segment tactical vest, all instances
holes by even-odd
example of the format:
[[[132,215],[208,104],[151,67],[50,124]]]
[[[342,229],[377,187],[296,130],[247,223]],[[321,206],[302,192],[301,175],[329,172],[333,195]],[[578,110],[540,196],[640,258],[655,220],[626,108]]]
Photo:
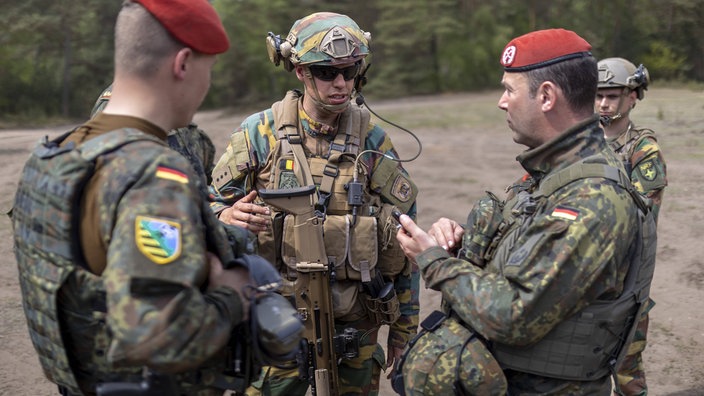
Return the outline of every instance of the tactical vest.
[[[84,381],[93,381],[118,380],[138,383],[142,378],[142,367],[118,369],[110,367],[105,355],[111,342],[111,337],[106,326],[106,295],[102,278],[89,271],[80,246],[80,205],[84,187],[94,174],[96,158],[119,149],[129,143],[146,140],[165,145],[163,141],[134,129],[124,129],[97,136],[76,148],[72,142],[65,147],[58,146],[71,132],[50,141],[46,139],[34,149],[21,175],[12,213],[16,259],[18,263],[24,310],[27,319],[30,336],[46,376],[69,394],[82,394],[68,349],[79,348],[93,350],[93,371],[90,378],[83,377]],[[214,216],[203,216],[206,226],[209,249],[217,252],[224,264],[234,260],[234,254],[229,246],[228,237]],[[63,335],[78,329],[86,333],[86,339],[79,345],[67,345],[67,338]],[[204,200],[204,213],[210,210]]]
[[[395,296],[381,308],[376,297],[361,285],[372,285],[374,279],[380,276],[392,279],[408,268],[402,251],[396,240],[396,222],[390,212],[397,207],[403,212],[407,212],[415,200],[417,189],[411,184],[409,199],[403,202],[384,192],[389,190],[381,187],[382,195],[394,204],[382,203],[379,195],[371,193],[370,186],[391,186],[400,173],[397,162],[383,158],[370,180],[368,176],[371,170],[362,168],[358,162],[358,155],[365,145],[370,117],[369,112],[357,106],[351,106],[340,118],[337,135],[331,143],[329,152],[322,156],[307,155],[300,132],[302,128],[298,115],[300,92],[290,90],[285,98],[272,106],[277,137],[277,142],[269,155],[270,173],[266,189],[282,189],[300,187],[313,184],[317,186],[319,199],[315,208],[322,214],[325,252],[332,266],[334,282],[332,286],[333,304],[336,318],[353,321],[366,315],[376,321],[394,322],[398,316],[398,301]],[[297,278],[293,217],[270,207],[272,214],[273,233],[259,233],[259,253],[277,264],[284,277],[291,281]],[[358,185],[357,205],[351,205],[348,190]],[[387,316],[386,310],[397,312]]]
[[[401,202],[385,195],[396,205],[382,203],[378,195],[371,194],[369,185],[383,187],[393,183],[394,177],[399,173],[397,163],[384,158],[377,167],[371,180],[367,179],[369,170],[363,171],[357,166],[357,157],[363,148],[370,119],[368,111],[354,105],[340,117],[337,136],[331,141],[329,153],[323,156],[306,155],[303,142],[298,114],[299,92],[290,90],[285,98],[272,106],[277,141],[268,158],[272,168],[266,189],[283,189],[316,184],[319,198],[316,207],[324,216],[324,238],[326,254],[334,269],[336,282],[333,292],[336,317],[340,318],[350,314],[355,315],[355,302],[358,298],[359,284],[353,287],[346,287],[338,281],[371,282],[376,270],[386,277],[392,278],[401,273],[406,267],[402,252],[395,239],[396,223],[390,213],[395,206],[405,213],[415,201]],[[272,212],[273,234],[259,233],[259,253],[278,264],[283,275],[290,280],[296,280],[296,259],[293,241],[293,217],[270,208]],[[350,205],[348,190],[353,182],[361,186],[358,206]],[[412,199],[417,190],[412,186]]]
[[[653,215],[640,196],[632,187],[627,176],[617,168],[598,163],[591,163],[586,159],[548,177],[540,184],[538,191],[532,194],[518,194],[514,200],[506,205],[505,216],[512,212],[512,218],[508,220],[505,235],[494,256],[500,260],[505,258],[518,237],[520,228],[528,224],[538,205],[560,188],[582,178],[605,178],[613,181],[630,194],[638,206],[639,226],[634,244],[629,248],[627,258],[630,262],[622,294],[616,300],[597,300],[576,314],[559,324],[537,343],[527,347],[518,347],[494,343],[492,351],[497,359],[504,368],[560,379],[586,381],[595,380],[614,373],[616,368],[627,352],[627,346],[632,338],[642,311],[646,309],[655,262],[656,246],[656,231]]]

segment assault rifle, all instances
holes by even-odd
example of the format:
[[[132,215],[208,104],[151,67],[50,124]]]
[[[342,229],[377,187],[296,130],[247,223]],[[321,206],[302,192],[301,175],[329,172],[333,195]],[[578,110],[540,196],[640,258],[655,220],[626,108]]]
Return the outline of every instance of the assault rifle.
[[[297,278],[294,287],[295,304],[304,324],[304,330],[301,351],[297,360],[301,377],[309,381],[313,396],[335,396],[339,395],[338,358],[352,358],[359,355],[359,339],[356,329],[347,328],[341,335],[336,336],[332,298],[330,287],[335,275],[329,263],[325,250],[323,235],[323,216],[316,213],[314,202],[316,187],[312,185],[305,187],[276,190],[259,190],[258,195],[268,204],[294,216],[294,234]]]

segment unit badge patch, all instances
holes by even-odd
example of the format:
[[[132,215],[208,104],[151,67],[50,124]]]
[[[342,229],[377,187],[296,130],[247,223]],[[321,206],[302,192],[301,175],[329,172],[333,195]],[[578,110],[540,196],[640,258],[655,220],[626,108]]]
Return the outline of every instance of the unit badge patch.
[[[402,202],[407,202],[411,199],[412,195],[412,187],[410,181],[404,176],[399,174],[394,181],[390,192],[392,196],[393,196]]]
[[[156,264],[167,264],[180,257],[182,245],[181,227],[179,223],[163,219],[143,216],[137,216],[135,223],[135,241],[139,251]]]
[[[657,170],[652,160],[648,160],[639,165],[638,168],[639,172],[644,179],[648,181],[654,181],[657,175]]]

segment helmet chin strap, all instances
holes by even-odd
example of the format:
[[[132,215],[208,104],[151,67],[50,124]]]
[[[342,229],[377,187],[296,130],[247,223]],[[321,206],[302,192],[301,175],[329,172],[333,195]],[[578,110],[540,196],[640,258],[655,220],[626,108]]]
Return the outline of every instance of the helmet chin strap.
[[[613,116],[602,116],[600,117],[600,121],[603,125],[608,127],[609,126],[615,121],[623,117],[623,116],[619,111],[619,113]]]
[[[624,115],[621,111],[613,116],[600,116],[600,122],[605,126],[610,126],[613,122],[623,118]],[[625,90],[628,88],[623,88],[621,96],[619,97],[619,101],[617,107],[619,109],[620,109],[623,102],[624,95],[623,94],[623,90]],[[627,114],[630,112],[630,108],[629,111],[625,113]]]
[[[304,74],[311,82],[314,89],[314,95],[311,96],[311,98],[318,109],[331,114],[336,114],[345,109],[350,105],[351,100],[351,95],[349,95],[346,102],[340,104],[334,105],[324,103],[321,99],[319,94],[315,80],[310,72],[309,68],[305,68]]]

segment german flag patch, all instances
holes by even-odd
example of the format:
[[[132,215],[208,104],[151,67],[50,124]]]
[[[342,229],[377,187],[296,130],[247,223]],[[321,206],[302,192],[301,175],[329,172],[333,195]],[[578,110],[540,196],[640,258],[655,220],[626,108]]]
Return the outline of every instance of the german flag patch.
[[[188,184],[188,176],[184,173],[178,170],[169,167],[163,166],[158,166],[156,172],[156,177],[173,181],[178,182],[184,184]]]
[[[551,212],[550,216],[562,219],[574,221],[579,217],[579,211],[574,209],[562,206],[558,206]]]

